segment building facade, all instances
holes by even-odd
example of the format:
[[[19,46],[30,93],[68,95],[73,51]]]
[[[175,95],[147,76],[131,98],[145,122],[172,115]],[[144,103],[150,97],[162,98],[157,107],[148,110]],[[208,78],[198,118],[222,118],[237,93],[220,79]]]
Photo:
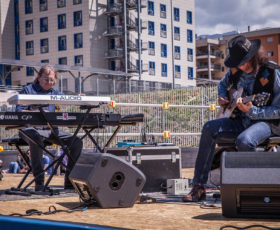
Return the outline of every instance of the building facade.
[[[7,55],[2,55],[2,58],[14,59],[27,61],[74,66],[95,67],[121,71],[132,74],[132,78],[117,78],[95,76],[88,78],[83,88],[84,92],[96,91],[96,82],[100,81],[99,87],[104,88],[103,92],[108,91],[113,81],[119,86],[122,92],[128,88],[147,90],[154,88],[168,88],[194,86],[196,73],[195,46],[195,23],[194,0],[141,0],[138,4],[138,0],[15,0],[5,1],[1,0],[1,15],[1,28],[9,25],[9,32],[1,30],[1,41],[10,42],[4,47],[11,47]],[[33,81],[36,74],[33,68],[26,67],[12,73],[12,85],[24,85]],[[62,90],[77,93],[75,78],[65,73],[59,73],[60,80],[59,85]],[[7,17],[9,11],[11,16]],[[6,22],[2,23],[5,17]]]

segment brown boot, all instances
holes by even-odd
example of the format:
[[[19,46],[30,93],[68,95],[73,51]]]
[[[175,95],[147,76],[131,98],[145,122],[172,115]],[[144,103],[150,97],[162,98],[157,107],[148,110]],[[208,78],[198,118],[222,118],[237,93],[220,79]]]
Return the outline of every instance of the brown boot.
[[[203,186],[199,185],[194,185],[192,189],[189,194],[185,195],[182,199],[184,202],[197,202],[206,198],[206,194],[205,189]]]

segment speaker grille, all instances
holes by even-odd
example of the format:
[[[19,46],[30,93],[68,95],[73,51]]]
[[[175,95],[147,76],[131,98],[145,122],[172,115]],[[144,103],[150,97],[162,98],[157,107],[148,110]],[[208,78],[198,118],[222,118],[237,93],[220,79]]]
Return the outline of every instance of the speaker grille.
[[[261,191],[240,191],[239,194],[237,206],[238,211],[240,214],[253,215],[280,215],[280,191],[272,191],[275,189],[271,188],[265,188]]]

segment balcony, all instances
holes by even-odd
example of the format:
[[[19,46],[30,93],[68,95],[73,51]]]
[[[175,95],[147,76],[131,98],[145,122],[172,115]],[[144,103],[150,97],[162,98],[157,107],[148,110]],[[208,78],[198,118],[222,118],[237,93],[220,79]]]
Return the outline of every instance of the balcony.
[[[166,18],[166,11],[161,11],[160,14],[161,19],[162,18]]]
[[[178,33],[174,33],[174,40],[178,40],[179,42],[180,38],[180,34]]]
[[[120,59],[124,57],[124,53],[123,50],[119,49],[109,49],[109,51],[107,52],[105,52],[105,58],[108,59]]]
[[[149,75],[153,75],[154,77],[155,73],[155,69],[154,68],[150,68],[149,71]]]
[[[26,51],[26,55],[34,55],[34,48],[27,48]]]
[[[133,73],[138,73],[139,71],[139,67],[136,65],[132,64],[132,62],[129,62],[128,65],[128,72]],[[142,64],[142,72],[147,72],[148,70],[148,64]]]
[[[175,78],[181,78],[181,72],[175,72]]]
[[[179,52],[175,52],[174,58],[177,60],[180,60],[180,53]]]
[[[116,25],[118,26],[114,26],[108,27],[107,33],[104,34],[105,37],[113,36],[111,37],[117,36],[121,36],[123,35],[123,31],[124,31],[122,26],[120,25]]]
[[[164,38],[168,37],[167,36],[167,32],[162,30],[160,32],[160,36]]]
[[[211,64],[210,66],[210,70],[213,71],[221,71],[222,68],[220,64]],[[199,72],[208,71],[208,65],[206,64],[202,64],[198,66],[197,67],[197,71]]]
[[[149,48],[148,50],[148,54],[154,56],[155,54],[155,49],[153,48]]]
[[[224,55],[222,51],[218,50],[213,51],[213,49],[210,53],[210,57],[213,58],[222,58],[223,60],[224,56]],[[197,55],[196,53],[197,58],[201,59],[206,58],[208,58],[209,53],[210,52],[206,51],[197,50]]]
[[[127,9],[131,10],[136,9],[137,9],[138,5],[138,1],[136,0],[127,0]]]
[[[112,3],[114,4],[109,4],[107,7],[107,12],[106,10],[105,14],[110,15],[117,15],[122,13],[123,11],[123,4],[119,3]]]

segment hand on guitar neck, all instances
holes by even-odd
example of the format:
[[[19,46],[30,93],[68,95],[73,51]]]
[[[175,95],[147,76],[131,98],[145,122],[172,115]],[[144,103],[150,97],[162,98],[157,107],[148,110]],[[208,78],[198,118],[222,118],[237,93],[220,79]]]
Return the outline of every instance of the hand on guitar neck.
[[[241,111],[245,113],[249,111],[253,104],[259,107],[264,106],[266,105],[269,99],[270,95],[269,93],[265,93],[265,92],[248,96],[242,98],[240,92],[235,95],[237,96],[230,100],[228,104],[224,106],[221,106],[220,101],[222,100],[219,100],[220,108],[217,114],[216,118],[223,118],[227,117],[228,118],[232,117],[233,111],[237,108]]]

